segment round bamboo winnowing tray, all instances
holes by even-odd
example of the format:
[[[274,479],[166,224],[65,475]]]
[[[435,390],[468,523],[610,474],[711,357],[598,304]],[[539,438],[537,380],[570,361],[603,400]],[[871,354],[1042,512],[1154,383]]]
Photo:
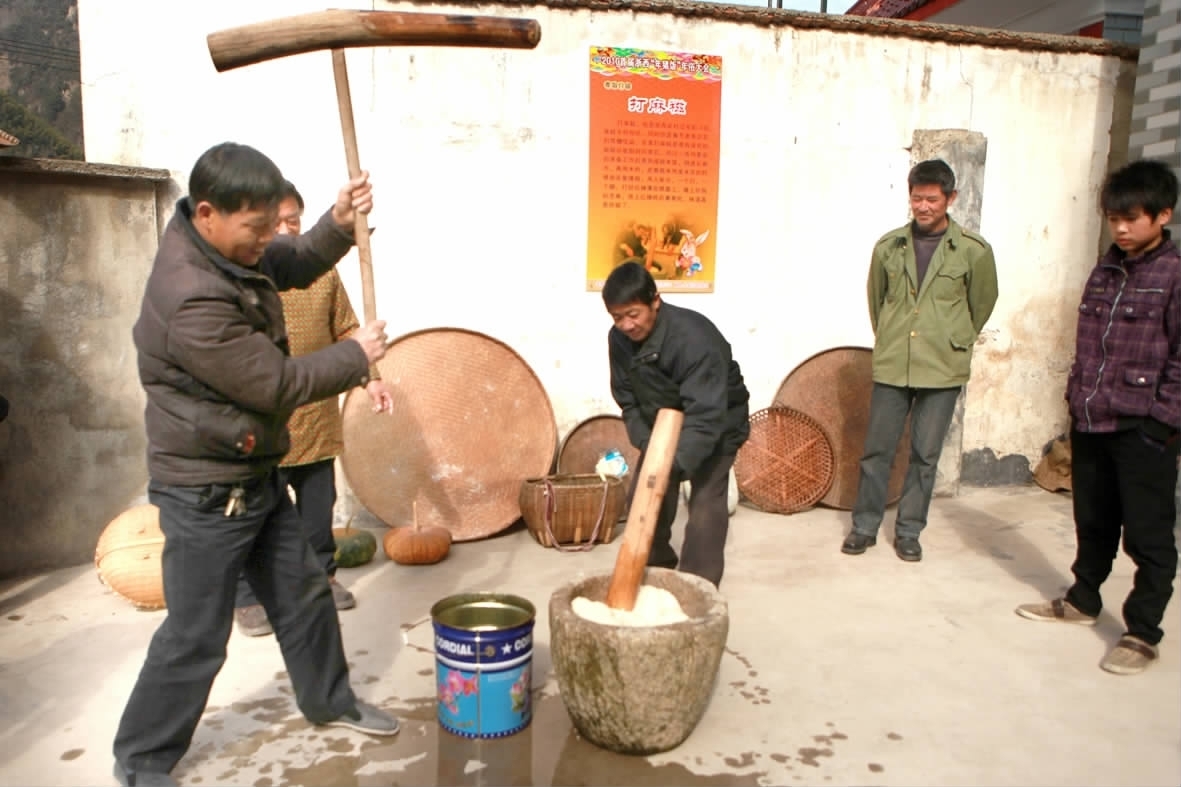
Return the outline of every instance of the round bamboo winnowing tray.
[[[556,421],[548,395],[529,365],[504,343],[477,332],[449,327],[412,332],[395,340],[377,366],[393,398],[393,414],[375,414],[366,391],[356,388],[347,395],[342,413],[344,442],[341,467],[358,501],[390,527],[411,524],[415,504],[420,525],[448,528],[455,542],[484,538],[508,528],[520,518],[519,494],[522,481],[549,473],[557,447]]]
[[[575,426],[562,441],[557,460],[557,472],[561,474],[593,474],[600,458],[611,449],[620,451],[628,465],[630,475],[638,472],[639,449],[631,445],[623,418],[615,415],[597,415],[586,419]]]
[[[739,491],[750,503],[767,512],[787,514],[799,512],[811,507],[821,500],[832,484],[834,467],[831,444],[819,423],[805,414],[787,407],[773,407],[758,411],[750,416],[750,436],[738,451],[734,465],[734,472]]]
[[[153,504],[144,504],[126,510],[110,522],[99,537],[95,552],[95,562],[100,580],[117,595],[129,601],[138,609],[152,611],[166,607],[162,576],[162,554],[165,538],[159,526],[159,509]]]
[[[872,391],[872,349],[860,347],[839,347],[816,354],[799,365],[784,380],[774,398],[774,405],[790,407],[810,416],[820,423],[831,442],[835,466],[833,483],[819,503],[833,508],[851,510],[855,503],[859,481],[860,463],[868,430],[870,402]],[[893,504],[900,498],[910,450],[909,416],[904,424],[887,487],[888,504]]]

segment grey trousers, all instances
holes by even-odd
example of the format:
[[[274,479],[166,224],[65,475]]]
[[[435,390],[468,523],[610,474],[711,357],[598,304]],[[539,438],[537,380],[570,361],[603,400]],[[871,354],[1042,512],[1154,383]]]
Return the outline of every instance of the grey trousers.
[[[868,431],[861,461],[858,491],[852,514],[853,532],[876,537],[883,518],[887,501],[887,487],[893,461],[908,412],[911,418],[911,445],[907,471],[897,512],[895,538],[917,538],[925,527],[942,446],[952,419],[960,387],[935,389],[906,388],[874,383],[871,399]]]

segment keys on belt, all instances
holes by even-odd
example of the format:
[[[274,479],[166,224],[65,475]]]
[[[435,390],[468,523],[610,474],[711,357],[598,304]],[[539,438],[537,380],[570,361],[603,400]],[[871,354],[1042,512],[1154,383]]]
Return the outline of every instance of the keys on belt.
[[[245,489],[241,486],[236,486],[231,489],[227,502],[224,517],[240,516],[246,513]]]

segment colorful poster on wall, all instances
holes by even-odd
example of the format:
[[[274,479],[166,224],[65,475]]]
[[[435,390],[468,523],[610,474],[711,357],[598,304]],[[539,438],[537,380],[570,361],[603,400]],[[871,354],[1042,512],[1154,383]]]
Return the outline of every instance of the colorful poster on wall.
[[[640,50],[614,47],[592,47],[590,51],[590,130],[587,289],[600,291],[607,276],[617,265],[629,260],[645,263],[662,291],[712,292],[714,287],[719,173],[722,60],[719,56]]]

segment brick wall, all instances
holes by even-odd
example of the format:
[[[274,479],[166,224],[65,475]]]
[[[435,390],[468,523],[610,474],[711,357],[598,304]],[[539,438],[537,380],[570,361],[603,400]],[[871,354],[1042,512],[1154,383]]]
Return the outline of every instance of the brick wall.
[[[1181,177],[1181,0],[1146,0],[1138,73],[1136,83],[1129,153],[1129,158],[1154,158],[1167,161]],[[1177,211],[1172,228],[1174,238],[1181,238],[1181,211]]]

